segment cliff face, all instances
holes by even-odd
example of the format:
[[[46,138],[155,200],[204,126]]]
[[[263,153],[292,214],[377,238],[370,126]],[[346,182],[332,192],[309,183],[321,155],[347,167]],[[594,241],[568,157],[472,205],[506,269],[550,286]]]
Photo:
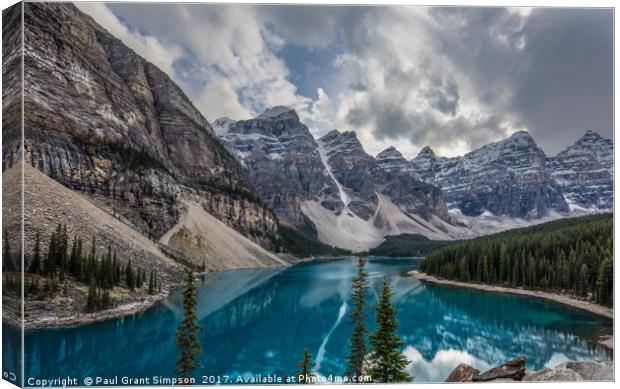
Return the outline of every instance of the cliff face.
[[[203,207],[218,219],[267,248],[275,247],[277,223],[275,216],[260,202],[242,167],[216,137],[210,125],[180,89],[166,74],[131,50],[71,4],[25,3],[24,104],[25,161],[69,188],[89,194],[105,208],[127,219],[140,230],[153,238],[160,238],[178,222],[181,197],[188,194],[201,196]],[[17,162],[16,145],[10,131],[4,134],[3,172]],[[14,66],[8,68],[10,78],[18,69]]]

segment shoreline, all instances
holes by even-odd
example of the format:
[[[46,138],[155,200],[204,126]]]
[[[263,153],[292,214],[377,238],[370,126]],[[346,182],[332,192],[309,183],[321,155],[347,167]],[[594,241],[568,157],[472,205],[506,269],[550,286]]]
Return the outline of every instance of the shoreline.
[[[31,319],[26,319],[23,321],[23,330],[26,331],[46,329],[69,328],[122,317],[131,315],[145,311],[156,303],[168,297],[169,292],[163,292],[156,295],[151,296],[143,300],[126,303],[116,307],[107,310],[90,313],[82,313],[74,315],[61,317],[53,316],[43,318]],[[21,329],[22,325],[18,319],[11,317],[3,317],[3,322],[17,327]]]
[[[89,313],[82,312],[68,316],[49,316],[41,318],[30,319],[26,319],[22,322],[19,317],[10,316],[5,312],[2,318],[2,322],[27,331],[47,329],[56,329],[76,327],[83,325],[119,318],[136,314],[147,310],[158,302],[167,298],[173,290],[181,286],[181,283],[171,284],[168,290],[139,300],[124,303],[118,306],[106,310]],[[230,270],[241,270],[239,269],[223,269],[219,270],[208,270],[194,274],[195,279],[214,273]],[[294,264],[290,263],[289,265],[246,268],[240,268],[244,270],[249,269],[256,269],[286,267]]]
[[[565,295],[554,293],[531,290],[514,288],[499,286],[474,283],[467,283],[458,281],[454,281],[441,278],[423,273],[417,270],[410,270],[407,274],[414,276],[420,280],[432,283],[490,292],[510,294],[538,298],[562,304],[568,306],[610,319],[614,320],[613,309],[590,302],[578,299]]]

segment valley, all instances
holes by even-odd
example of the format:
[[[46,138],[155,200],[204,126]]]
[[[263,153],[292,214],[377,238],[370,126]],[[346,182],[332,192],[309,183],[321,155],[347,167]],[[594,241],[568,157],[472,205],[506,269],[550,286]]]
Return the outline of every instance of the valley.
[[[358,253],[385,256],[433,256],[435,251],[481,237],[561,219],[608,212],[613,209],[613,142],[590,130],[558,155],[548,157],[528,132],[518,131],[458,157],[439,157],[428,145],[409,161],[394,145],[373,156],[366,151],[355,130],[332,130],[317,138],[293,107],[274,106],[253,118],[242,120],[222,118],[209,121],[183,91],[166,73],[145,59],[71,4],[28,3],[25,7],[25,69],[23,150],[13,100],[7,100],[3,125],[3,223],[8,257],[23,258],[26,271],[37,255],[50,256],[48,248],[36,249],[35,241],[50,242],[58,225],[64,226],[68,240],[97,241],[92,257],[103,260],[106,250],[121,253],[119,266],[133,265],[158,272],[161,279],[161,297],[135,290],[113,289],[111,305],[100,309],[102,319],[145,309],[180,285],[186,270],[209,274],[234,269],[285,268],[304,260]],[[70,274],[64,290],[51,293],[48,305],[31,300],[26,326],[63,325],[84,313],[89,282]],[[20,305],[17,299],[6,295],[7,320],[19,322]],[[5,79],[19,78],[19,69],[12,62],[3,67]],[[56,276],[65,276],[64,261],[58,271],[45,274],[53,284]],[[19,214],[21,184],[24,198],[23,236]],[[8,10],[4,15],[7,25],[19,23]],[[7,269],[12,286],[19,269]],[[110,292],[95,285],[97,297]],[[65,246],[62,262],[70,255]]]

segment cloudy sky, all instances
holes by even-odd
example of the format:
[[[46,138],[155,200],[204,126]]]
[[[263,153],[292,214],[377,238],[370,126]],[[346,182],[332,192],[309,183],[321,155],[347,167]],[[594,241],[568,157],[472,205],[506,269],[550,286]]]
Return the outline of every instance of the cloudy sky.
[[[407,157],[414,157],[422,147],[429,145],[441,156],[459,155],[518,130],[528,130],[547,154],[553,155],[581,136],[587,128],[611,138],[613,130],[613,15],[610,9],[372,7],[243,5],[78,3],[79,7],[133,49],[168,73],[185,91],[209,121],[225,116],[235,119],[251,118],[274,105],[287,105],[295,108],[317,137],[334,128],[356,131],[366,150],[373,155],[393,144]]]

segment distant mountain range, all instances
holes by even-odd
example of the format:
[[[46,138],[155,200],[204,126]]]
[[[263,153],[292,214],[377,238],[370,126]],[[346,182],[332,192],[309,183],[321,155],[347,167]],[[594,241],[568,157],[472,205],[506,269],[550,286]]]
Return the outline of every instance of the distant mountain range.
[[[254,119],[241,121],[220,118],[214,122],[215,131],[245,168],[260,197],[282,220],[303,229],[310,223],[316,229],[318,239],[328,244],[353,250],[363,250],[376,246],[386,236],[404,233],[424,235],[432,239],[467,238],[514,227],[528,225],[556,218],[608,210],[613,207],[613,142],[589,130],[573,145],[554,157],[548,157],[527,132],[520,131],[501,141],[488,144],[463,156],[451,158],[437,156],[430,147],[426,147],[409,162],[392,146],[373,157],[366,153],[354,132],[332,131],[316,140],[294,110],[284,107],[273,107]]]
[[[70,3],[35,3],[24,4],[25,42],[24,129],[25,161],[35,169],[27,176],[43,185],[50,177],[154,243],[158,260],[172,259],[218,268],[282,265],[282,261],[271,252],[291,250],[286,240],[306,241],[308,247],[332,246],[357,251],[377,246],[387,235],[416,234],[439,240],[473,237],[556,218],[611,209],[613,205],[613,143],[590,131],[558,156],[547,157],[527,132],[517,132],[508,138],[455,158],[439,157],[427,146],[411,162],[392,146],[374,157],[365,152],[355,133],[333,130],[317,140],[292,108],[275,107],[250,120],[217,119],[210,124],[169,76],[130,49]],[[21,77],[20,34],[6,34],[3,44],[8,54],[3,57],[4,94],[3,119],[3,173],[11,172],[20,161],[21,111]],[[35,231],[47,240],[56,223],[30,207],[26,195],[26,255],[31,254]],[[89,241],[88,231],[104,231],[113,222],[94,218],[67,225],[70,234],[80,233],[80,225],[93,223],[82,238]],[[18,12],[5,12],[2,17],[7,31],[18,31]],[[18,227],[18,220],[4,220],[9,229]],[[78,199],[70,193],[63,191],[63,199]],[[117,233],[102,239],[112,244]],[[92,207],[84,205],[84,215]]]

